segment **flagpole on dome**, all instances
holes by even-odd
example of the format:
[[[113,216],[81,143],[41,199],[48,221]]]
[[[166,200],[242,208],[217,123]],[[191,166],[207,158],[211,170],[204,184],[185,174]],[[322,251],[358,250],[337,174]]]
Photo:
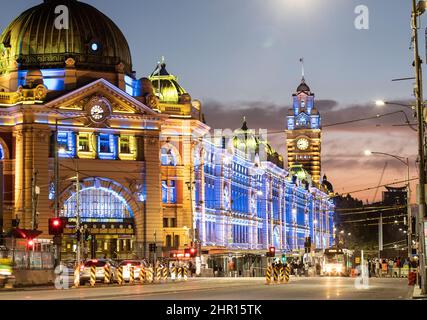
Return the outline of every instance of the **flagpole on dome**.
[[[304,57],[300,58],[300,61],[302,69],[302,81],[305,82],[305,73],[304,62],[304,58],[302,58]]]

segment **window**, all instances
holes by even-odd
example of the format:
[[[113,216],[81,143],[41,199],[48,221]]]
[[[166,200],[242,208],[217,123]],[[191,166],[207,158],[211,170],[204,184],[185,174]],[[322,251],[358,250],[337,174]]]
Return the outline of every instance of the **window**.
[[[82,190],[79,194],[80,196],[80,213],[82,218],[108,219],[109,218],[129,218],[133,217],[133,213],[125,199],[115,192],[105,188],[90,187]],[[65,203],[61,215],[63,217],[71,218],[76,216],[76,196],[74,193]]]
[[[91,150],[90,145],[89,134],[83,134],[79,135],[79,151],[82,152],[90,152]]]
[[[121,136],[120,139],[120,153],[125,154],[131,154],[131,147],[130,136]]]
[[[112,153],[112,149],[110,143],[110,135],[106,134],[100,134],[99,137],[99,152],[102,153]]]
[[[72,133],[66,132],[58,132],[58,136],[57,140],[58,144],[58,149],[61,153],[61,151],[66,151],[64,152],[70,151],[69,142],[69,138],[71,134]]]
[[[179,235],[175,235],[174,240],[174,248],[179,248],[180,244],[180,237]]]
[[[166,238],[166,248],[170,249],[172,246],[172,237],[171,235],[167,235]]]
[[[176,181],[170,180],[172,181],[162,181],[162,202],[166,204],[175,204],[177,203],[176,190]]]
[[[170,144],[167,144],[161,148],[161,164],[164,166],[177,166],[178,164],[178,153],[175,148],[175,147]]]

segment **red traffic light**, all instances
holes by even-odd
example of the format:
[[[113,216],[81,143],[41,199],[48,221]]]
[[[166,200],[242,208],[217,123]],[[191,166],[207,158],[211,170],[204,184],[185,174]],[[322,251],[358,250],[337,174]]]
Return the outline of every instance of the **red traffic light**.
[[[51,218],[53,219],[49,219],[49,234],[52,235],[57,236],[63,234],[64,230],[65,223],[64,222],[61,218]]]
[[[35,245],[34,240],[30,239],[29,239],[27,243],[27,247],[30,249],[33,249],[34,247],[34,243]]]
[[[270,253],[274,254],[275,252],[275,247],[270,247],[269,249]]]

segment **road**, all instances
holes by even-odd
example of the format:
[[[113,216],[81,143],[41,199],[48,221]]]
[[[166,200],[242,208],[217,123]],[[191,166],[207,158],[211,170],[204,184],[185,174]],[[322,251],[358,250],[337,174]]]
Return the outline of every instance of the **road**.
[[[349,278],[291,278],[290,283],[279,285],[265,285],[264,279],[244,278],[237,279],[231,278],[202,278],[198,279],[191,279],[187,282],[147,285],[106,286],[100,285],[94,288],[84,287],[66,290],[57,290],[50,288],[42,289],[29,289],[18,291],[0,291],[0,300],[400,300],[411,299],[413,288],[407,285],[407,279],[370,279],[369,288],[363,289],[357,289],[355,285],[355,279]]]

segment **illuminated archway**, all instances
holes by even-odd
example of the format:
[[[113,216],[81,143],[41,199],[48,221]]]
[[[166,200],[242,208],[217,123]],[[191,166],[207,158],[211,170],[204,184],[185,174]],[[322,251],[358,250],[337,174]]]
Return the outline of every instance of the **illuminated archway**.
[[[102,219],[120,219],[133,218],[133,212],[132,210],[124,198],[114,191],[101,187],[93,187],[85,188],[79,192],[80,214],[81,218]],[[75,192],[64,204],[61,214],[63,217],[70,218],[76,217],[77,201],[77,195]]]

